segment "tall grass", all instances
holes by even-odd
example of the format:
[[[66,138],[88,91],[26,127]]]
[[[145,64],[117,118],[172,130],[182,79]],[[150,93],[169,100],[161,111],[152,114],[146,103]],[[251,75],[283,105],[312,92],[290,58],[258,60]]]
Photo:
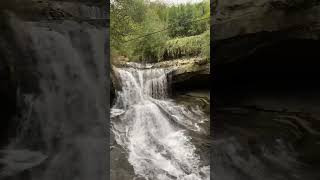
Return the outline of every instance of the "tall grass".
[[[203,33],[199,35],[192,36],[179,38],[172,39],[166,42],[165,49],[163,56],[163,59],[172,59],[184,57],[188,57],[201,56],[205,58],[210,58],[210,34],[209,30],[208,30]]]

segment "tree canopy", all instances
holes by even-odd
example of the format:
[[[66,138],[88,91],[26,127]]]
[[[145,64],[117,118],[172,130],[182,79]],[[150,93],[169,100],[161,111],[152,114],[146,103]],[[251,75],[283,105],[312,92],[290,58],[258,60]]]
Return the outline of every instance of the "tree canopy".
[[[168,5],[160,1],[138,0],[113,0],[110,6],[111,12],[110,16],[111,40],[111,52],[112,56],[123,56],[127,57],[132,61],[144,61],[151,62],[170,59],[171,58],[179,58],[182,56],[209,56],[209,54],[204,52],[206,47],[210,42],[210,0],[204,0],[200,3],[190,4]],[[176,53],[189,51],[193,48],[192,53]],[[168,52],[176,52],[171,54]]]

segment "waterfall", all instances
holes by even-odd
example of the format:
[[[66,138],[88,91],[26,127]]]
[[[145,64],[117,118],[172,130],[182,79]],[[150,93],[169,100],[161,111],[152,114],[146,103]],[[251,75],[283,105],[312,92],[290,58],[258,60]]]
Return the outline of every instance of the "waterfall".
[[[3,167],[0,172],[0,178],[10,176],[23,179],[42,180],[103,180],[107,179],[107,170],[106,163],[108,159],[100,159],[106,157],[107,138],[104,129],[108,116],[106,109],[108,100],[106,91],[108,91],[106,85],[107,79],[105,50],[106,36],[106,28],[96,27],[86,23],[78,23],[74,21],[52,22],[47,23],[22,21],[12,16],[11,21],[12,34],[17,45],[17,51],[26,53],[16,60],[21,64],[25,63],[29,66],[17,67],[28,73],[28,69],[33,68],[31,73],[35,74],[36,80],[28,78],[25,84],[37,88],[38,92],[32,91],[23,95],[26,106],[26,111],[20,121],[20,128],[15,139],[13,139],[6,149],[1,150],[0,162]]]
[[[146,68],[139,69],[137,68],[125,68],[121,69],[117,68],[115,70],[119,76],[122,86],[122,90],[118,92],[116,101],[111,110],[112,124],[112,130],[115,136],[116,142],[124,148],[128,154],[128,161],[133,166],[136,176],[151,180],[168,180],[172,179],[185,180],[196,180],[209,179],[209,167],[201,165],[200,157],[196,152],[196,147],[190,142],[191,138],[188,134],[188,130],[202,134],[204,130],[200,128],[198,124],[208,119],[204,117],[202,112],[198,110],[190,110],[183,106],[176,104],[173,100],[169,99],[170,77],[169,78],[170,71],[166,69]]]

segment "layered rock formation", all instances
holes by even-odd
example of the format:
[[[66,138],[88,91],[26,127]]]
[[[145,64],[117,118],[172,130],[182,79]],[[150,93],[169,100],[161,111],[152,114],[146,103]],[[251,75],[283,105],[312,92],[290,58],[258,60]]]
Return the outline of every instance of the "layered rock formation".
[[[214,178],[222,180],[242,180],[253,179],[257,180],[296,179],[318,179],[320,175],[316,170],[320,167],[319,141],[320,137],[319,114],[319,86],[316,82],[319,75],[319,65],[318,61],[320,9],[319,2],[310,0],[225,0],[217,2],[217,7],[212,26],[213,32],[213,61],[214,65],[213,82],[214,86],[213,93],[215,114],[213,123],[214,131],[214,138],[212,156],[212,163],[215,168],[212,172]]]
[[[180,86],[180,88],[199,88],[203,86],[207,88],[209,87],[210,69],[210,60],[199,57],[194,58],[179,59],[150,64],[150,68],[163,68],[167,69],[172,72],[170,73],[174,87],[175,89],[175,85]],[[138,66],[134,63],[129,63],[126,61],[117,61],[113,63],[114,67],[125,67],[129,68]],[[113,78],[113,83],[115,87],[120,87],[117,85],[118,81],[117,81],[114,73],[110,73]],[[196,79],[200,80],[200,82],[194,80]],[[188,83],[194,83],[192,85]]]
[[[315,40],[319,39],[320,21],[320,5],[318,1],[314,0],[259,0],[255,1],[249,0],[226,0],[217,2],[216,13],[214,13],[212,28],[213,28],[214,49],[213,55],[218,63],[225,63],[229,61],[233,61],[243,57],[248,56],[261,48],[271,46],[280,41],[291,39],[311,39]]]

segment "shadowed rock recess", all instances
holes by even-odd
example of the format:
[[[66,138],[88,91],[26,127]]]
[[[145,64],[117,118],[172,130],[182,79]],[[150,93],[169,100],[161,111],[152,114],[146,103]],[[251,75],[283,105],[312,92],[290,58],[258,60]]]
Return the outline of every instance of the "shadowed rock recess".
[[[108,143],[105,129],[108,115],[108,100],[109,91],[107,71],[108,65],[108,54],[106,45],[108,41],[107,12],[103,1],[31,1],[14,0],[0,2],[0,78],[1,114],[0,179],[15,180],[92,180],[107,180],[107,163],[110,159],[106,159]]]
[[[170,71],[171,82],[173,87],[172,86],[172,91],[181,93],[181,92],[186,90],[205,89],[208,91],[210,86],[209,81],[210,83],[210,62],[208,59],[200,57],[192,57],[194,58],[177,59],[168,61],[164,61],[156,63],[150,64],[151,68],[160,68],[169,69]],[[134,67],[134,64],[119,60],[119,61],[113,63],[113,68],[116,67],[127,68]],[[121,86],[117,83],[120,81],[116,79],[118,75],[112,70],[111,77],[114,88],[115,90]]]
[[[302,180],[306,179],[315,180],[320,178],[318,170],[320,166],[320,94],[318,81],[320,65],[318,61],[320,56],[318,52],[320,43],[320,3],[316,0],[222,0],[217,2],[216,10],[213,16],[213,69],[214,115],[213,120],[214,135],[212,151],[212,173],[214,179],[223,180]]]

